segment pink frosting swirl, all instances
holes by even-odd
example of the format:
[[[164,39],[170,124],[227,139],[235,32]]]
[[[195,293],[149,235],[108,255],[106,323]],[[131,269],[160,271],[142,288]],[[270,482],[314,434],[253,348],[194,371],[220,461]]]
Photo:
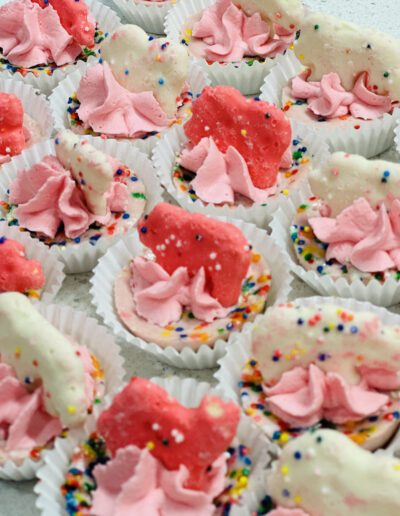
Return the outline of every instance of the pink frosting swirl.
[[[137,138],[154,131],[159,132],[170,124],[167,116],[154,96],[152,92],[132,93],[119,84],[116,80],[108,64],[105,62],[89,68],[81,81],[77,93],[77,97],[80,102],[80,107],[77,112],[80,118],[84,123],[84,128],[90,128],[97,132],[115,136]]]
[[[113,183],[111,190],[108,194],[108,204],[109,212],[104,216],[97,216],[91,213],[85,203],[84,196],[78,185],[72,177],[69,171],[65,170],[56,157],[52,156],[45,156],[42,161],[36,164],[30,169],[20,171],[10,187],[9,201],[18,205],[15,212],[21,226],[49,237],[54,238],[63,223],[65,235],[69,238],[75,238],[83,234],[95,220],[101,224],[107,224],[111,216],[111,211],[123,211],[128,201],[128,191],[126,185],[117,182]]]
[[[93,495],[93,501],[92,512],[98,516],[124,516],[130,514],[161,514],[165,516],[211,516],[215,510],[212,500],[223,490],[226,471],[226,459],[224,454],[214,462],[210,473],[208,487],[203,491],[197,491],[186,488],[185,483],[189,475],[186,467],[182,465],[178,471],[169,471],[146,449],[142,450],[132,445],[125,448],[118,450],[114,458],[105,465],[97,465],[93,471],[98,486]]]
[[[366,72],[360,75],[356,82],[352,91],[348,92],[342,87],[340,76],[336,73],[330,73],[323,76],[320,82],[307,82],[308,71],[292,79],[292,94],[294,98],[307,99],[308,103],[308,109],[317,116],[322,116],[329,119],[344,116],[349,114],[356,118],[368,120],[373,120],[380,117],[385,113],[391,112],[393,108],[391,100],[389,96],[375,94],[368,89],[368,73]]]
[[[362,378],[360,385],[350,385],[338,374],[330,372],[325,373],[312,363],[308,368],[297,367],[290,371],[284,373],[278,383],[271,388],[263,386],[264,391],[268,398],[268,404],[272,412],[285,422],[297,426],[310,426],[324,419],[340,424],[349,421],[357,421],[377,413],[389,400],[388,396],[370,389],[366,380]],[[371,370],[367,374],[372,377]]]
[[[380,272],[393,268],[400,269],[400,200],[394,199],[388,212],[383,202],[378,210],[374,210],[365,198],[360,198],[351,205],[343,210],[336,218],[322,217],[313,217],[309,219],[309,223],[318,239],[325,243],[329,244],[325,256],[326,260],[334,259],[343,264],[350,263],[362,272]]]
[[[261,203],[276,192],[276,185],[266,189],[259,189],[253,185],[246,162],[239,152],[234,147],[229,146],[226,153],[221,152],[217,147],[212,137],[201,139],[195,147],[185,149],[180,158],[180,165],[188,170],[197,173],[191,184],[200,199],[206,202],[216,204],[234,202],[235,193],[240,194],[256,202]]]
[[[136,257],[131,264],[131,287],[137,313],[149,322],[162,326],[178,321],[181,317],[184,307],[190,307],[195,317],[206,322],[210,322],[216,318],[225,317],[231,309],[225,308],[205,290],[205,275],[204,268],[201,268],[191,280],[186,267],[178,267],[171,276],[156,262],[146,260],[141,257]]]
[[[0,46],[3,50],[4,57],[14,65],[28,68],[38,65],[43,65],[53,62],[58,66],[74,62],[81,52],[81,48],[62,26],[58,15],[51,5],[44,9],[28,0],[17,0],[6,4],[0,8]]]
[[[239,8],[229,0],[217,0],[217,2],[204,10],[200,20],[194,24],[192,32],[193,36],[202,40],[207,45],[205,49],[205,58],[211,61],[229,62],[240,61],[245,56],[273,57],[287,49],[294,39],[294,33],[274,24],[274,34],[272,34],[269,24],[262,20],[258,13],[249,17]]]

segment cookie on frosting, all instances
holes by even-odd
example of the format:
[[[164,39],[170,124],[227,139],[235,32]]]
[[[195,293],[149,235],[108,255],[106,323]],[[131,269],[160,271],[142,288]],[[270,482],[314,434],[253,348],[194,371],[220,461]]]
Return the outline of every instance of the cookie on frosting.
[[[298,29],[303,17],[304,10],[301,0],[234,0],[234,3],[240,7],[246,14],[251,15],[259,13],[262,19],[281,26],[289,30],[293,30]]]

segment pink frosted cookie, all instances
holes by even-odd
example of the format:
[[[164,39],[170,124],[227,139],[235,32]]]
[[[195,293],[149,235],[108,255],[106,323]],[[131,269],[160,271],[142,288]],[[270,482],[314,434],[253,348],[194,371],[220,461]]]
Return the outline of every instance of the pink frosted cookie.
[[[132,333],[149,342],[155,342],[164,347],[171,345],[179,350],[188,345],[196,349],[203,344],[211,345],[219,338],[227,338],[231,330],[239,330],[244,323],[251,320],[264,309],[271,281],[268,267],[261,255],[253,251],[240,230],[230,224],[214,220],[202,215],[189,213],[180,208],[161,203],[139,223],[139,235],[142,243],[153,252],[151,259],[148,251],[132,260],[130,267],[122,270],[115,283],[115,302],[118,315]]]
[[[250,360],[243,369],[239,385],[241,401],[246,413],[255,420],[274,441],[281,445],[311,429],[323,427],[334,428],[346,435],[362,447],[371,450],[383,447],[391,438],[398,428],[400,421],[400,404],[398,400],[400,360],[398,340],[400,328],[383,325],[377,315],[367,312],[351,312],[334,305],[324,305],[315,308],[289,304],[269,309],[253,330]]]
[[[46,282],[41,263],[35,260],[30,260],[26,257],[24,245],[17,241],[0,236],[0,292],[5,292],[16,291],[34,297],[40,297],[40,292]]]

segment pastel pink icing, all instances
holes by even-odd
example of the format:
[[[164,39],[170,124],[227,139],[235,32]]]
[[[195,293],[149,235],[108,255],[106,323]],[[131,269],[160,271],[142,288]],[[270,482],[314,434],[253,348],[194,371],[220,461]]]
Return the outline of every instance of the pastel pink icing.
[[[108,64],[105,62],[89,68],[81,81],[77,93],[77,97],[80,102],[80,107],[77,112],[79,117],[83,122],[85,128],[90,128],[99,133],[115,136],[137,138],[154,131],[159,132],[170,124],[167,116],[154,96],[152,92],[132,93],[119,84],[115,78]]]
[[[279,507],[268,513],[268,516],[310,516],[309,514],[300,509],[290,509]]]
[[[209,483],[206,489],[201,491],[192,490],[185,487],[185,483],[189,476],[187,468],[183,465],[176,471],[167,470],[146,448],[142,450],[133,445],[117,450],[115,457],[106,464],[96,466],[93,473],[97,483],[97,488],[93,494],[93,503],[92,512],[98,516],[126,516],[132,514],[161,514],[165,516],[211,516],[215,510],[212,500],[223,490],[226,471],[226,460],[224,453],[214,462],[209,477]]]
[[[42,161],[36,164],[30,169],[21,170],[11,185],[9,199],[12,204],[18,204],[15,213],[21,226],[49,237],[54,238],[63,223],[65,235],[69,238],[75,238],[82,235],[95,221],[101,224],[107,224],[111,217],[111,211],[122,211],[126,208],[129,194],[125,184],[114,182],[108,195],[108,213],[104,216],[97,216],[91,213],[85,202],[83,193],[69,171],[63,167],[55,156],[45,156]]]
[[[347,115],[366,120],[373,120],[380,117],[385,113],[391,112],[393,107],[389,96],[379,95],[374,93],[368,89],[368,73],[366,72],[359,76],[351,92],[346,91],[342,86],[340,76],[336,73],[330,73],[323,76],[320,82],[307,81],[308,70],[306,72],[292,79],[292,93],[293,97],[301,99],[307,99],[308,103],[308,109],[316,115],[325,117],[329,119]]]
[[[264,391],[268,398],[268,404],[272,412],[282,420],[292,425],[310,426],[324,419],[340,424],[349,421],[357,421],[377,413],[389,400],[388,396],[370,389],[366,381],[362,379],[359,385],[350,385],[338,374],[331,372],[325,373],[312,363],[308,368],[297,367],[284,373],[278,383],[272,387],[263,386]]]
[[[295,33],[274,24],[274,35],[271,31],[270,25],[263,20],[258,13],[248,16],[229,0],[217,0],[217,2],[204,10],[200,20],[193,25],[192,36],[202,40],[207,46],[205,50],[205,58],[211,61],[229,62],[240,61],[245,56],[273,57],[287,49],[294,39]]]
[[[44,407],[44,399],[45,393],[42,386],[32,386],[32,390],[28,390],[29,384],[25,385],[17,378],[13,369],[8,364],[0,362],[0,449],[7,453],[24,450],[29,451],[36,447],[44,445],[60,434],[63,428],[59,419],[48,414]],[[94,368],[89,351],[83,347],[75,347],[81,358],[85,369],[86,393],[89,407],[92,402],[95,388],[95,382],[92,375]]]
[[[203,321],[210,322],[216,318],[225,317],[230,310],[224,307],[206,291],[205,284],[206,279],[204,268],[200,268],[193,278],[189,278],[187,267],[178,267],[171,275],[156,262],[147,260],[141,257],[137,257],[131,263],[131,288],[137,313],[149,322],[162,326],[178,321],[181,317],[184,307],[189,307],[196,318]]]
[[[334,259],[343,264],[350,263],[362,272],[378,272],[393,268],[400,269],[400,200],[394,199],[388,212],[383,202],[376,211],[370,205],[366,199],[360,198],[341,212],[336,218],[322,217],[314,217],[309,219],[309,223],[318,239],[325,243],[329,244],[326,253],[326,260]]]
[[[27,68],[39,65],[43,65],[54,62],[59,66],[74,62],[81,52],[81,48],[62,26],[58,15],[51,5],[43,10],[38,4],[32,3],[28,0],[16,0],[1,6],[0,11],[0,46],[3,50],[4,57],[14,65]]]

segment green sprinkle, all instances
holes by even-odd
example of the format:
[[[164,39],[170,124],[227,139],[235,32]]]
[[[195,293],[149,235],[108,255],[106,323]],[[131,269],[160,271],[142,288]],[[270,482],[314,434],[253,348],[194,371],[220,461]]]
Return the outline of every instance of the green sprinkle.
[[[296,160],[301,158],[302,156],[302,152],[298,150],[294,152],[293,153],[293,159]]]
[[[315,26],[314,24],[314,29],[317,30],[319,29],[319,25],[317,23]]]
[[[385,71],[383,75],[385,78],[389,77],[390,73],[387,71]]]
[[[138,198],[146,200],[146,195],[142,193],[139,193],[135,192],[130,195],[134,198],[140,199]]]

